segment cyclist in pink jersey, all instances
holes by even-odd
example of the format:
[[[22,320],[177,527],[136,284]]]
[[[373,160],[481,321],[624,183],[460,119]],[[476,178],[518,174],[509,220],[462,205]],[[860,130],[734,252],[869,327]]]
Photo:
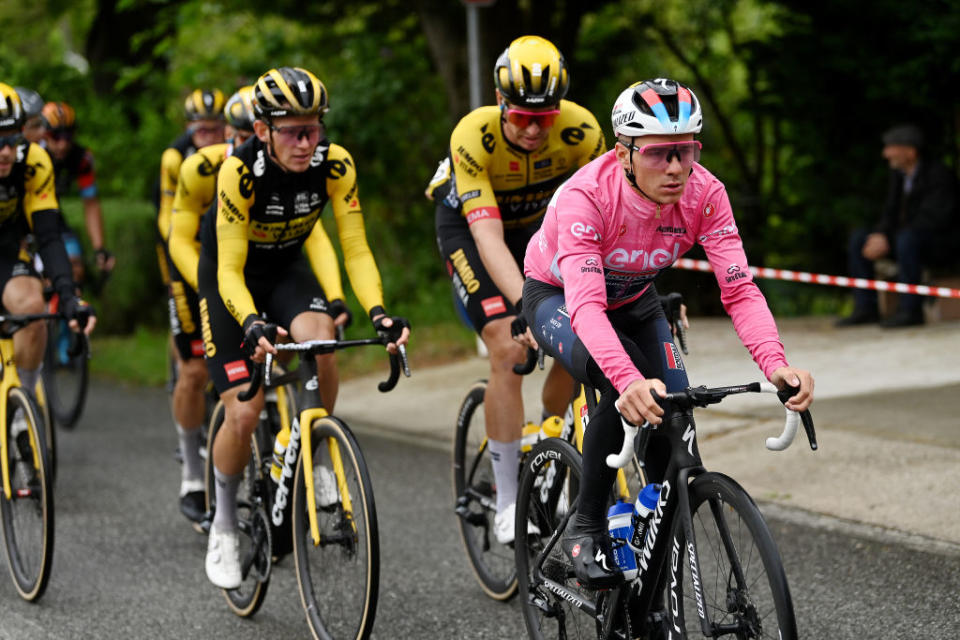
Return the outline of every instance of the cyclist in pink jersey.
[[[740,338],[767,378],[778,387],[800,387],[786,407],[799,411],[808,407],[814,397],[811,373],[788,365],[770,309],[752,279],[724,184],[698,163],[701,145],[693,136],[702,129],[702,111],[692,90],[672,80],[658,79],[633,84],[618,96],[612,115],[616,147],[580,169],[555,192],[540,229],[532,238],[526,252],[523,312],[536,340],[547,353],[562,362],[575,378],[598,389],[602,396],[583,443],[583,479],[577,516],[571,519],[562,544],[581,582],[594,587],[610,586],[621,580],[606,533],[605,508],[616,471],[606,466],[605,455],[619,450],[623,438],[615,399],[624,417],[631,422],[657,424],[670,419],[669,403],[660,404],[653,398],[688,386],[686,374],[652,281],[697,242],[703,247],[720,287],[722,302]],[[662,480],[667,462],[666,442],[653,432],[645,463],[650,481]]]

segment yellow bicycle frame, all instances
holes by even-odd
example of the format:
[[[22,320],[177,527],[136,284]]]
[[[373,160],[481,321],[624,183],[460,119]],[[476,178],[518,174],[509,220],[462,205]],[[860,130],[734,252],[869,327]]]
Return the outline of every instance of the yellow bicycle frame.
[[[313,472],[312,447],[312,423],[329,415],[325,408],[319,407],[301,411],[299,416],[301,429],[301,454],[303,458],[302,463],[304,467],[304,477],[309,524],[314,546],[318,546],[321,542],[317,517]],[[333,471],[337,480],[338,489],[343,508],[348,513],[352,513],[353,508],[346,482],[345,472],[339,446],[335,439],[331,438],[327,442]]]
[[[9,473],[9,458],[7,450],[8,440],[7,435],[9,426],[6,419],[7,413],[7,400],[10,389],[20,387],[21,383],[16,368],[14,357],[13,342],[11,338],[0,339],[0,361],[2,361],[2,373],[0,373],[0,427],[2,431],[0,435],[0,473],[2,477],[4,497],[8,500],[12,500],[12,491]],[[35,467],[39,467],[38,448],[33,440],[34,436],[32,431],[28,431],[31,441]]]

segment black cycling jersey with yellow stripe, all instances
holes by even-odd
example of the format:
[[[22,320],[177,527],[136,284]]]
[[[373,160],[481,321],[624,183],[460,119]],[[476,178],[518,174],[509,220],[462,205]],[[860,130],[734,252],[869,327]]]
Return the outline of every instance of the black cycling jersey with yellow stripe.
[[[319,219],[326,202],[331,202],[348,276],[360,302],[367,311],[383,304],[381,281],[377,266],[367,243],[362,212],[358,198],[355,167],[351,156],[344,148],[325,140],[321,141],[307,170],[300,173],[285,172],[267,156],[267,149],[259,139],[253,138],[224,160],[218,175],[217,216],[205,216],[201,232],[201,252],[217,260],[219,291],[226,307],[241,325],[248,316],[257,312],[244,278],[268,278],[296,261],[304,248],[314,271],[321,283],[333,252]],[[334,299],[333,292],[328,292],[328,299]]]
[[[451,134],[449,156],[441,165],[428,188],[429,193],[449,182],[444,201],[451,209],[459,210],[468,223],[485,218],[501,218],[506,229],[530,225],[542,217],[555,190],[572,173],[605,151],[604,137],[598,122],[588,110],[572,102],[564,100],[560,104],[560,112],[545,143],[535,151],[527,151],[510,143],[503,134],[501,108],[494,106],[477,108],[462,119]]]

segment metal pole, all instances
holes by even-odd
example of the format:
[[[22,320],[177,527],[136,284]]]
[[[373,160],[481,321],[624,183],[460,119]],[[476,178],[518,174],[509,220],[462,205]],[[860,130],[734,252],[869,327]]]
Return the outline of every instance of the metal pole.
[[[480,64],[479,29],[479,7],[475,4],[470,4],[466,6],[467,26],[468,62],[469,76],[470,108],[475,109],[481,106],[481,96],[482,92]]]

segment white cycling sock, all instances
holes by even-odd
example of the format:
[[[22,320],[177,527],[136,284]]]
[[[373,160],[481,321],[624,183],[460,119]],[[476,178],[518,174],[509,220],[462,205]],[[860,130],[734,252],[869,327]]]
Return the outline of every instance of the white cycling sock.
[[[204,476],[204,463],[199,452],[201,431],[200,426],[189,430],[176,423],[176,425],[183,462],[182,471],[182,484],[191,482],[202,481]]]
[[[494,477],[497,487],[497,512],[500,513],[516,500],[518,485],[518,462],[521,452],[521,440],[504,442],[488,439],[488,446],[494,473]]]
[[[228,475],[222,473],[214,466],[216,507],[213,524],[220,531],[235,531],[238,527],[237,502],[237,495],[242,474]]]

